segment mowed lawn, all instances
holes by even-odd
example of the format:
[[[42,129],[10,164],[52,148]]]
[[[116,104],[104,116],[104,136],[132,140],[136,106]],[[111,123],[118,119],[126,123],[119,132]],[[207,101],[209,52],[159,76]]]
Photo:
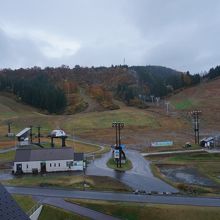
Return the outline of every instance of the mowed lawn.
[[[217,207],[198,207],[194,206],[172,205],[164,205],[137,203],[115,202],[104,201],[90,200],[85,200],[67,199],[67,201],[81,205],[113,216],[117,217],[124,220],[179,220],[220,220],[220,209]]]
[[[41,220],[87,220],[88,218],[83,217],[73,213],[68,212],[62,209],[47,205],[43,205],[43,207],[40,215],[38,219]],[[22,210],[27,213],[29,211],[37,204],[37,201],[32,198],[31,196],[21,195],[13,195],[13,197]]]
[[[74,115],[51,115],[39,114],[36,112],[31,112],[27,115],[26,110],[22,111],[15,112],[14,115],[5,117],[6,111],[2,112],[0,115],[0,119],[5,120],[5,124],[1,124],[1,129],[6,135],[7,131],[6,121],[11,119],[12,123],[12,131],[17,132],[23,128],[31,125],[35,126],[41,125],[42,129],[42,134],[48,134],[51,130],[60,128],[65,130],[70,134],[79,134],[88,131],[107,128],[111,128],[113,121],[122,121],[128,126],[149,127],[156,128],[160,126],[160,125],[156,117],[152,116],[152,114],[148,112],[133,108],[126,108],[124,109],[109,111],[99,112],[81,113]],[[37,129],[33,128],[35,134],[37,131]],[[22,108],[19,105],[18,109]]]
[[[89,218],[83,217],[73,213],[65,211],[65,210],[58,208],[52,206],[44,205],[42,209],[41,213],[38,219],[39,220],[89,220]]]
[[[79,136],[84,139],[93,140],[97,142],[104,143],[113,144],[115,141],[115,129],[112,128],[112,122],[117,121],[124,122],[124,127],[121,132],[122,136],[122,142],[125,144],[139,144],[146,145],[146,141],[150,139],[152,140],[157,139],[164,140],[168,139],[179,138],[178,134],[184,135],[182,131],[187,129],[189,125],[185,121],[178,117],[167,117],[165,113],[163,114],[153,112],[130,107],[124,107],[121,109],[112,111],[98,112],[94,112],[74,115],[67,119],[63,121],[64,125],[63,128],[67,131],[73,131],[74,135]],[[186,139],[184,137],[184,142]],[[181,140],[183,139],[181,136]]]
[[[0,163],[10,162],[14,160],[15,155],[15,151],[11,151],[4,153],[0,153]]]
[[[32,196],[16,195],[17,194],[13,195],[14,200],[15,200],[22,209],[26,212],[27,212],[37,204],[37,201],[32,198]]]
[[[84,183],[86,184],[85,188],[91,190],[112,191],[131,191],[131,188],[115,179],[110,177],[105,176],[101,176],[73,175],[70,173],[66,173],[66,175],[61,173],[56,173],[58,174],[37,175],[37,176],[28,175],[20,177],[5,181],[2,182],[5,184],[14,186],[22,186],[43,187],[53,187],[73,189],[77,189],[81,190],[84,189]]]
[[[112,121],[120,121],[124,122],[125,126],[122,132],[122,142],[125,144],[140,145],[146,145],[146,137],[150,140],[157,140],[158,138],[161,140],[169,140],[174,139],[179,147],[179,143],[183,143],[186,139],[184,131],[189,130],[189,123],[184,120],[180,117],[171,116],[167,116],[164,109],[154,106],[147,109],[140,109],[123,105],[120,110],[113,110],[98,112],[79,113],[74,115],[48,115],[35,109],[18,102],[13,98],[0,96],[0,101],[2,97],[2,112],[0,109],[0,131],[3,135],[7,135],[7,123],[9,120],[12,122],[11,129],[15,134],[26,127],[33,126],[33,132],[34,136],[37,135],[37,126],[41,126],[41,134],[46,138],[50,132],[55,129],[63,129],[68,135],[83,138],[81,139],[94,141],[97,143],[113,144],[115,139],[115,132],[112,126]],[[86,150],[83,152],[90,152],[91,147],[88,151]],[[78,147],[76,143],[76,152]],[[7,113],[9,110],[10,114]]]
[[[87,153],[96,152],[100,150],[101,149],[100,146],[93,144],[89,144],[73,140],[69,139],[66,140],[66,145],[67,147],[71,147],[73,148],[75,152],[80,152]],[[42,138],[41,139],[41,145],[45,147],[46,148],[50,148],[51,146],[51,139],[49,138],[44,138],[46,137]],[[61,147],[62,143],[62,140],[60,139],[54,139],[54,147]],[[38,141],[37,137],[32,140],[37,143]]]
[[[178,101],[173,103],[176,109],[179,110],[186,110],[191,108],[197,103],[193,100],[188,98],[189,99],[182,100],[178,102]]]
[[[140,110],[133,108],[124,108],[122,109],[112,111],[96,112],[87,113],[81,114],[75,115],[77,116],[72,116],[72,123],[68,122],[70,121],[65,121],[64,126],[67,130],[72,130],[77,133],[83,132],[90,131],[93,129],[97,130],[98,129],[112,128],[112,122],[115,121],[119,121],[124,122],[126,126],[132,126],[145,127],[145,126],[149,127],[156,128],[159,126],[158,122],[155,117],[152,116],[149,112]]]

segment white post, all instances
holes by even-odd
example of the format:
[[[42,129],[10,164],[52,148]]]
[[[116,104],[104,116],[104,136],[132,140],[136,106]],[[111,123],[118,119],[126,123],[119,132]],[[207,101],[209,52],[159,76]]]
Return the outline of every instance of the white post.
[[[169,106],[170,102],[165,102],[166,108],[166,112],[168,116],[169,113]]]

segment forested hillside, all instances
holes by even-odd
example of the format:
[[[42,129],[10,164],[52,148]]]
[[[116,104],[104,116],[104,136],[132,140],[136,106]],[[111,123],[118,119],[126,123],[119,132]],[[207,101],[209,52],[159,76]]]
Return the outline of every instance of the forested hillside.
[[[91,68],[76,66],[73,69],[63,65],[63,66],[56,68],[49,67],[42,69],[39,67],[35,67],[27,69],[18,69],[14,70],[8,69],[4,69],[0,71],[0,90],[14,93],[20,101],[31,105],[40,109],[48,111],[50,113],[58,113],[65,112],[69,114],[84,111],[92,103],[97,106],[97,110],[116,109],[119,107],[114,103],[114,99],[118,99],[129,105],[143,107],[142,105],[152,96],[162,97],[178,89],[196,84],[200,82],[200,76],[196,75],[192,75],[188,72],[184,73],[173,70],[169,68],[157,66],[134,66],[130,67],[126,66],[96,67]]]
[[[32,77],[26,77],[14,74],[6,71],[5,74],[0,75],[0,91],[6,91],[11,92],[16,95],[18,99],[19,99],[23,102],[35,107],[39,108],[43,110],[47,110],[50,113],[60,113],[65,109],[66,105],[66,97],[63,90],[62,90],[49,81],[48,77],[42,74],[33,75]]]

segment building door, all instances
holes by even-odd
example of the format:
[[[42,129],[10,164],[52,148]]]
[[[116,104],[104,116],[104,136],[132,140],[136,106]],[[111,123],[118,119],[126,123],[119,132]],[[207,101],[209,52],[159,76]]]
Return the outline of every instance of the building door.
[[[22,164],[16,164],[16,173],[22,173],[23,172],[22,169]]]
[[[40,166],[41,168],[41,173],[45,173],[46,171],[46,162],[41,162]]]

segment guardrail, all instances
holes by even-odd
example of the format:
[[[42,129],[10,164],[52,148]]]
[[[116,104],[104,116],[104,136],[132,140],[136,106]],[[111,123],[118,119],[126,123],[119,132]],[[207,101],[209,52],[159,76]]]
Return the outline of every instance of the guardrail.
[[[30,216],[43,204],[40,202],[38,202],[38,203],[34,205],[31,209],[26,212],[27,215]]]

